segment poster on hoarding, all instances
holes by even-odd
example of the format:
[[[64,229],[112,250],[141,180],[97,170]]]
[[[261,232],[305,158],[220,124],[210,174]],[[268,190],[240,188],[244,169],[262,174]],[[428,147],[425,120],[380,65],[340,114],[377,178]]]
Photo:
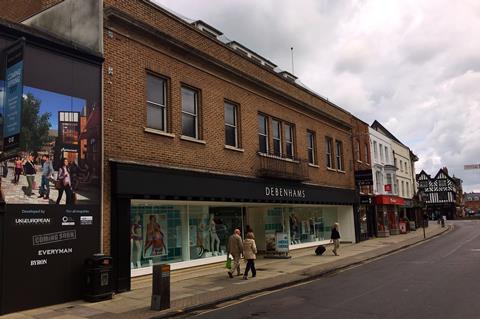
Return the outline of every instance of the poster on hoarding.
[[[144,241],[143,250],[143,258],[149,258],[161,256],[165,256],[168,254],[167,243],[167,216],[164,214],[145,214],[143,217]]]

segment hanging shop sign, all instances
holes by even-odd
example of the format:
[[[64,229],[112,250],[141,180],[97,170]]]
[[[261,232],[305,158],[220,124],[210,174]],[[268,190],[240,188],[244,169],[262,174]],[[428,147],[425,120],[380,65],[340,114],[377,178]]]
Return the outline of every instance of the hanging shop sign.
[[[373,185],[373,179],[372,170],[360,170],[355,172],[355,180],[356,184],[360,186],[364,186]]]

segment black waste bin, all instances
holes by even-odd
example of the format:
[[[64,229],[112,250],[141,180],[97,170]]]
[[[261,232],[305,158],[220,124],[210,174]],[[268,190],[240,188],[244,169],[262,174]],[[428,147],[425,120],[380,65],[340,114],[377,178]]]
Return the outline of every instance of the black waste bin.
[[[86,301],[95,302],[103,300],[111,299],[113,294],[112,281],[112,257],[101,254],[96,254],[91,257],[86,259],[85,264],[85,279],[84,298]]]

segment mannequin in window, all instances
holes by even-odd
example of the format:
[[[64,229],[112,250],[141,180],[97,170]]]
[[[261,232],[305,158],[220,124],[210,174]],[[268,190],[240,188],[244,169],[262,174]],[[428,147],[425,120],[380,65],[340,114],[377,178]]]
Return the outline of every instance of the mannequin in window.
[[[297,217],[292,213],[289,220],[290,224],[290,230],[291,240],[292,244],[296,244],[299,243],[298,239],[298,235],[299,229]]]
[[[134,222],[131,226],[131,258],[132,264],[136,265],[137,268],[141,267],[142,240],[142,233],[141,216],[136,214],[134,218]]]
[[[214,220],[214,216],[212,213],[210,216],[209,222],[210,242],[211,251],[213,255],[216,255],[220,253],[220,240],[217,233],[216,228],[216,224]]]

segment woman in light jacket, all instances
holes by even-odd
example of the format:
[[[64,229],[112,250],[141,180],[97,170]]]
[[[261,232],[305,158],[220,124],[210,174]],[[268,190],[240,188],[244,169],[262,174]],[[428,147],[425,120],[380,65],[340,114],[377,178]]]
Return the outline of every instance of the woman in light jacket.
[[[243,280],[247,280],[249,270],[253,271],[252,272],[252,277],[256,277],[256,271],[254,262],[256,258],[257,250],[254,238],[254,236],[253,232],[248,232],[246,236],[246,238],[243,243],[243,251],[244,259],[247,260],[246,268],[244,273]]]

